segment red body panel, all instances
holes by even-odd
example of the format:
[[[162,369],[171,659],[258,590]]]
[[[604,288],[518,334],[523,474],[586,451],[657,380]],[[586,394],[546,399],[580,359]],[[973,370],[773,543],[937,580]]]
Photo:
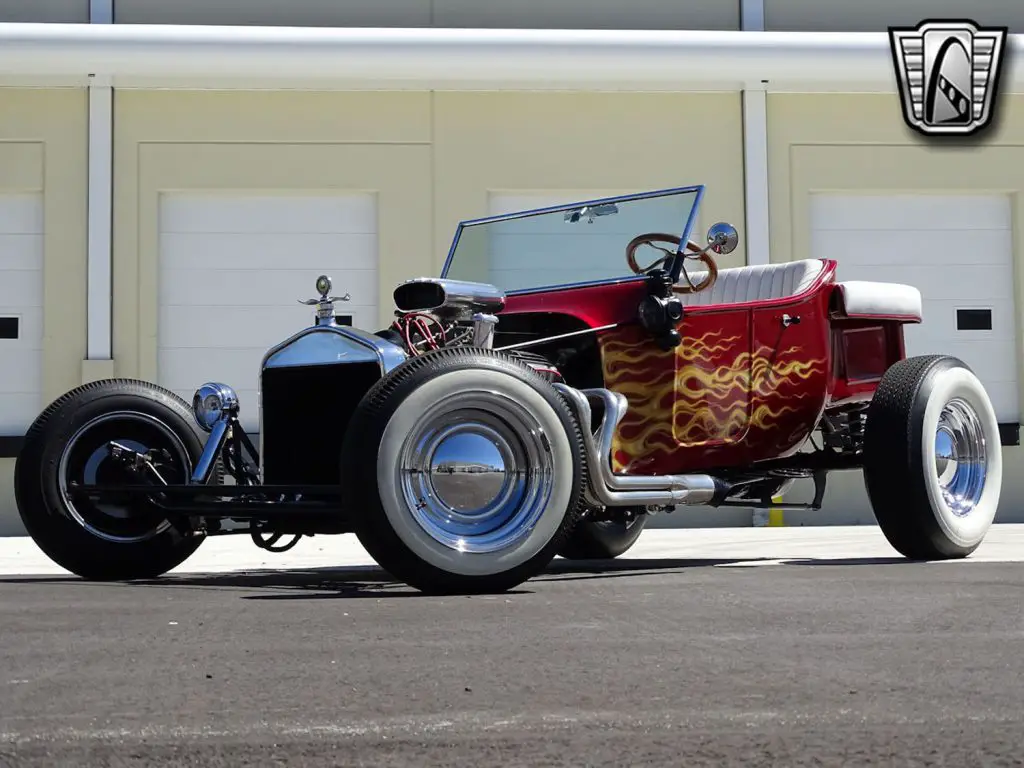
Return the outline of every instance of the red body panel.
[[[658,475],[721,467],[734,467],[788,455],[800,449],[826,409],[869,398],[884,371],[903,356],[902,320],[878,318],[846,318],[833,311],[835,261],[827,261],[820,277],[805,293],[781,299],[733,304],[686,307],[678,328],[683,342],[673,350],[662,351],[636,319],[638,304],[647,291],[642,280],[509,296],[503,314],[526,312],[557,312],[575,317],[593,329],[617,323],[615,328],[597,331],[605,386],[626,396],[630,406],[617,432],[612,459],[615,472]],[[799,322],[784,323],[784,314]]]

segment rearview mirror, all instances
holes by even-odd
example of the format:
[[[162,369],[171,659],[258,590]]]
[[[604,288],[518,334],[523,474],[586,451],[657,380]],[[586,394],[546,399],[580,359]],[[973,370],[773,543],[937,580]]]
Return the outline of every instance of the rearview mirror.
[[[588,223],[592,223],[595,217],[617,214],[619,211],[618,206],[614,203],[607,203],[603,204],[584,206],[580,208],[571,209],[564,214],[564,221],[567,223],[576,223],[582,218],[586,218]]]
[[[738,245],[738,233],[735,227],[725,222],[718,222],[710,227],[708,231],[707,238],[708,245],[710,250],[717,254],[727,254],[732,252]]]

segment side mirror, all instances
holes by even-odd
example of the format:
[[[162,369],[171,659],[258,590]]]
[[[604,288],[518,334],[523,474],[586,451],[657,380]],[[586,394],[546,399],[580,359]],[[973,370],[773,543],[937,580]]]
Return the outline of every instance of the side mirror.
[[[737,247],[739,238],[736,228],[729,224],[724,222],[719,222],[710,227],[707,235],[708,249],[717,254],[727,254],[732,252]]]

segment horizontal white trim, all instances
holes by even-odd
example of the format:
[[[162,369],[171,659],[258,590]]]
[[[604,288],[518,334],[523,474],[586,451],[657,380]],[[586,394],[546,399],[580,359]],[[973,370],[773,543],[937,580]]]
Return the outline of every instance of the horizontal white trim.
[[[87,84],[90,75],[109,78],[115,87],[243,88],[450,89],[635,90],[738,90],[751,83],[769,90],[894,92],[896,87],[886,33],[714,31],[308,28],[236,26],[15,23],[0,25],[0,83],[12,84],[25,78],[74,85]],[[1010,35],[1001,85],[1004,92],[1024,88],[1024,35]]]

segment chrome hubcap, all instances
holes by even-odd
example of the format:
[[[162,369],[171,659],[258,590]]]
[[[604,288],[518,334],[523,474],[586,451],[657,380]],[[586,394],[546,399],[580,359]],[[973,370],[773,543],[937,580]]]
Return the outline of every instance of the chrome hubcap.
[[[488,392],[470,392],[447,396],[420,417],[404,443],[399,469],[402,499],[419,527],[433,540],[460,552],[487,553],[509,548],[526,537],[545,511],[551,496],[554,476],[552,454],[541,425],[522,405],[502,395]]]
[[[960,517],[969,515],[978,504],[985,486],[987,459],[986,445],[983,427],[977,414],[970,404],[959,398],[955,398],[945,405],[939,417],[935,440],[935,458],[938,481],[944,500],[954,514]]]

